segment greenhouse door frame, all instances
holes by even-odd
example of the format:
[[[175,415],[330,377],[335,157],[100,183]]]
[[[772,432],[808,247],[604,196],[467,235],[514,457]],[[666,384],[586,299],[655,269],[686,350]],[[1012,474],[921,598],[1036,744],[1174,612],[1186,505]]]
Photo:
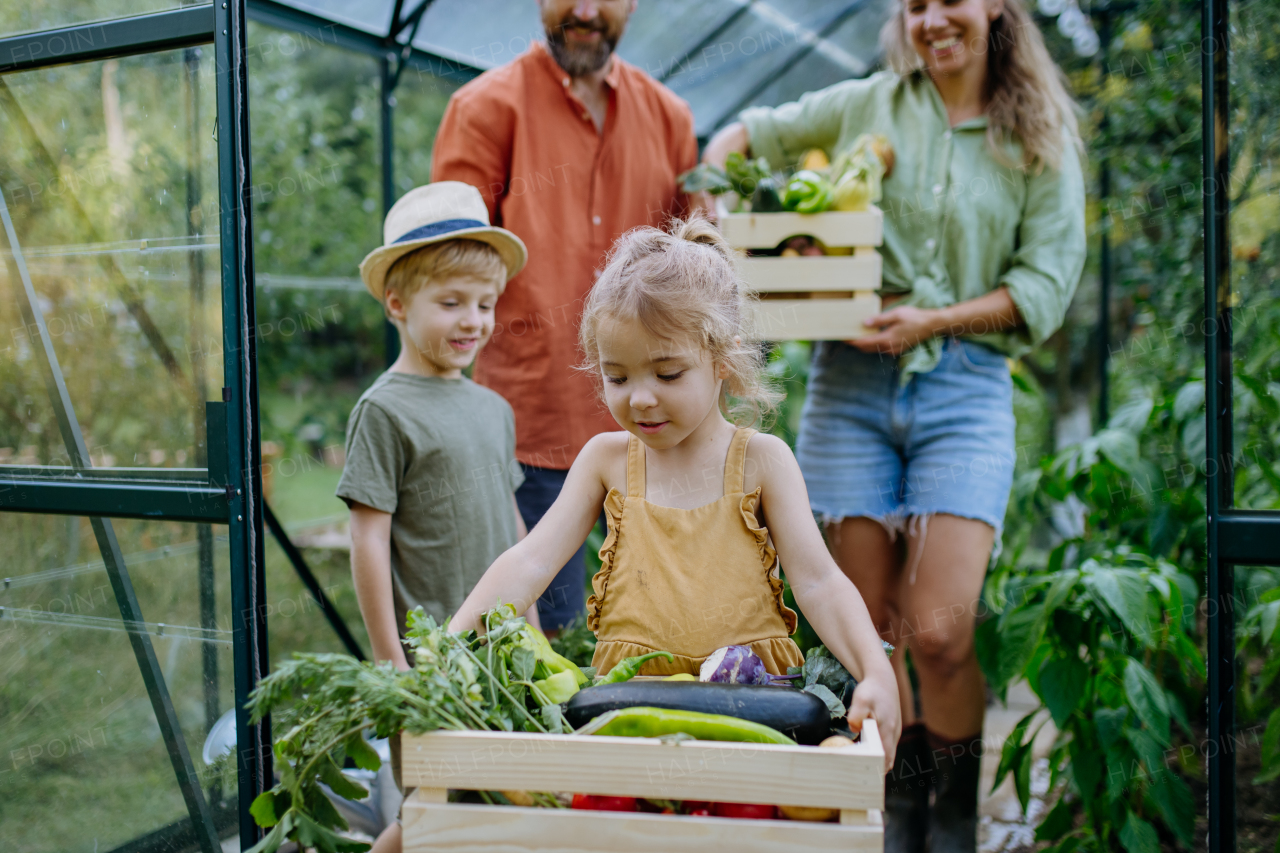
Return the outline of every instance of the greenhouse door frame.
[[[1204,273],[1205,341],[1206,465],[1208,676],[1208,739],[1205,745],[1208,767],[1208,848],[1211,853],[1228,853],[1235,850],[1235,697],[1236,661],[1234,565],[1280,565],[1280,513],[1234,509],[1232,385],[1233,381],[1231,247],[1229,237],[1229,187],[1230,165],[1228,136],[1231,125],[1229,63],[1229,0],[1206,0],[1202,7],[1202,126],[1205,269]]]
[[[206,403],[207,481],[141,482],[123,472],[91,468],[58,365],[12,223],[5,208],[4,238],[12,279],[26,292],[18,299],[40,332],[46,382],[72,463],[69,469],[5,472],[0,479],[7,498],[0,510],[91,517],[124,620],[143,621],[109,519],[136,518],[227,525],[229,538],[241,849],[249,849],[261,835],[247,808],[256,794],[272,783],[270,722],[252,723],[244,705],[250,690],[267,671],[263,522],[251,225],[245,0],[235,0],[0,39],[0,75],[214,43],[220,235],[220,267],[224,369],[220,400]],[[130,632],[142,674],[157,714],[201,850],[214,853],[221,845],[180,732],[145,628]]]

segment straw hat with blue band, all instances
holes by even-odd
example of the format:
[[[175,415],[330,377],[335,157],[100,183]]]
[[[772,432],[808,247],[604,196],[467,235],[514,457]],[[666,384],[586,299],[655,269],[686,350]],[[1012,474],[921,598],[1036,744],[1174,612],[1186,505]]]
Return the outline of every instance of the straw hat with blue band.
[[[384,245],[368,254],[360,265],[361,277],[371,294],[381,302],[383,298],[386,273],[397,260],[416,249],[446,240],[467,239],[487,243],[497,250],[507,269],[507,279],[514,277],[525,265],[527,252],[523,242],[513,233],[489,224],[487,208],[478,190],[471,185],[454,181],[443,181],[415,188],[398,200],[389,212],[384,223]]]

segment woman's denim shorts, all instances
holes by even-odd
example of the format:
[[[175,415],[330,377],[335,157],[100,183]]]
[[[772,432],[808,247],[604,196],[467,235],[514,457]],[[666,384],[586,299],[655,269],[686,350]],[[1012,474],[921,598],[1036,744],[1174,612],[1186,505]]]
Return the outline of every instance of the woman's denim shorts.
[[[882,523],[892,534],[902,530],[907,519],[941,513],[982,521],[995,529],[997,548],[1013,479],[1015,436],[1011,380],[1006,358],[992,349],[970,342],[946,338],[940,364],[930,373],[914,374],[902,384],[896,357],[864,353],[840,341],[816,344],[795,452],[806,482],[813,511],[827,522],[850,517],[869,517]]]

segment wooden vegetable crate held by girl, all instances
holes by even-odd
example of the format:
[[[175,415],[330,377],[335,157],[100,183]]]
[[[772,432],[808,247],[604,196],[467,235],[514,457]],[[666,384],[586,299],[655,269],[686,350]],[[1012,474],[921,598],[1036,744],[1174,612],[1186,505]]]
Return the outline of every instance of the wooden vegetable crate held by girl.
[[[782,851],[883,851],[884,752],[874,720],[867,720],[859,743],[838,748],[712,741],[665,742],[658,739],[479,731],[443,731],[402,738],[402,773],[405,786],[418,786],[403,805],[403,849],[408,853],[463,851],[470,853],[597,853],[778,853]],[[598,795],[806,806],[840,809],[840,823],[708,817],[448,803],[447,790],[568,791]]]
[[[721,230],[729,244],[740,251],[739,272],[746,284],[758,294],[756,325],[761,340],[845,340],[867,333],[862,321],[880,312],[880,299],[875,292],[881,284],[881,258],[875,247],[883,243],[883,214],[875,205],[860,211],[833,211],[811,214],[784,212],[762,213],[729,213],[722,208],[718,213]],[[777,257],[747,257],[746,249],[772,249],[796,236],[811,236],[836,253],[817,256]]]

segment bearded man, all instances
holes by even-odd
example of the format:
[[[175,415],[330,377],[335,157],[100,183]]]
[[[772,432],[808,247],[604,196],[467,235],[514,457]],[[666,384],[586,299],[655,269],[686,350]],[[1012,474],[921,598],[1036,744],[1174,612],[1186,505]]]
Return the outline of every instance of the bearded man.
[[[499,392],[513,405],[516,422],[516,454],[526,477],[515,498],[528,529],[532,529],[558,495],[575,456],[592,436],[618,427],[599,400],[592,379],[578,371],[577,327],[583,302],[613,242],[626,231],[642,225],[662,226],[667,219],[704,205],[681,194],[676,177],[696,164],[698,155],[691,112],[684,100],[614,53],[637,0],[537,0],[547,38],[510,63],[484,73],[453,94],[434,142],[432,181],[459,180],[479,188],[489,208],[490,221],[517,234],[528,246],[529,262],[497,302],[495,333],[476,361],[474,380]],[[537,604],[543,628],[553,633],[584,612],[584,550],[579,549]]]

